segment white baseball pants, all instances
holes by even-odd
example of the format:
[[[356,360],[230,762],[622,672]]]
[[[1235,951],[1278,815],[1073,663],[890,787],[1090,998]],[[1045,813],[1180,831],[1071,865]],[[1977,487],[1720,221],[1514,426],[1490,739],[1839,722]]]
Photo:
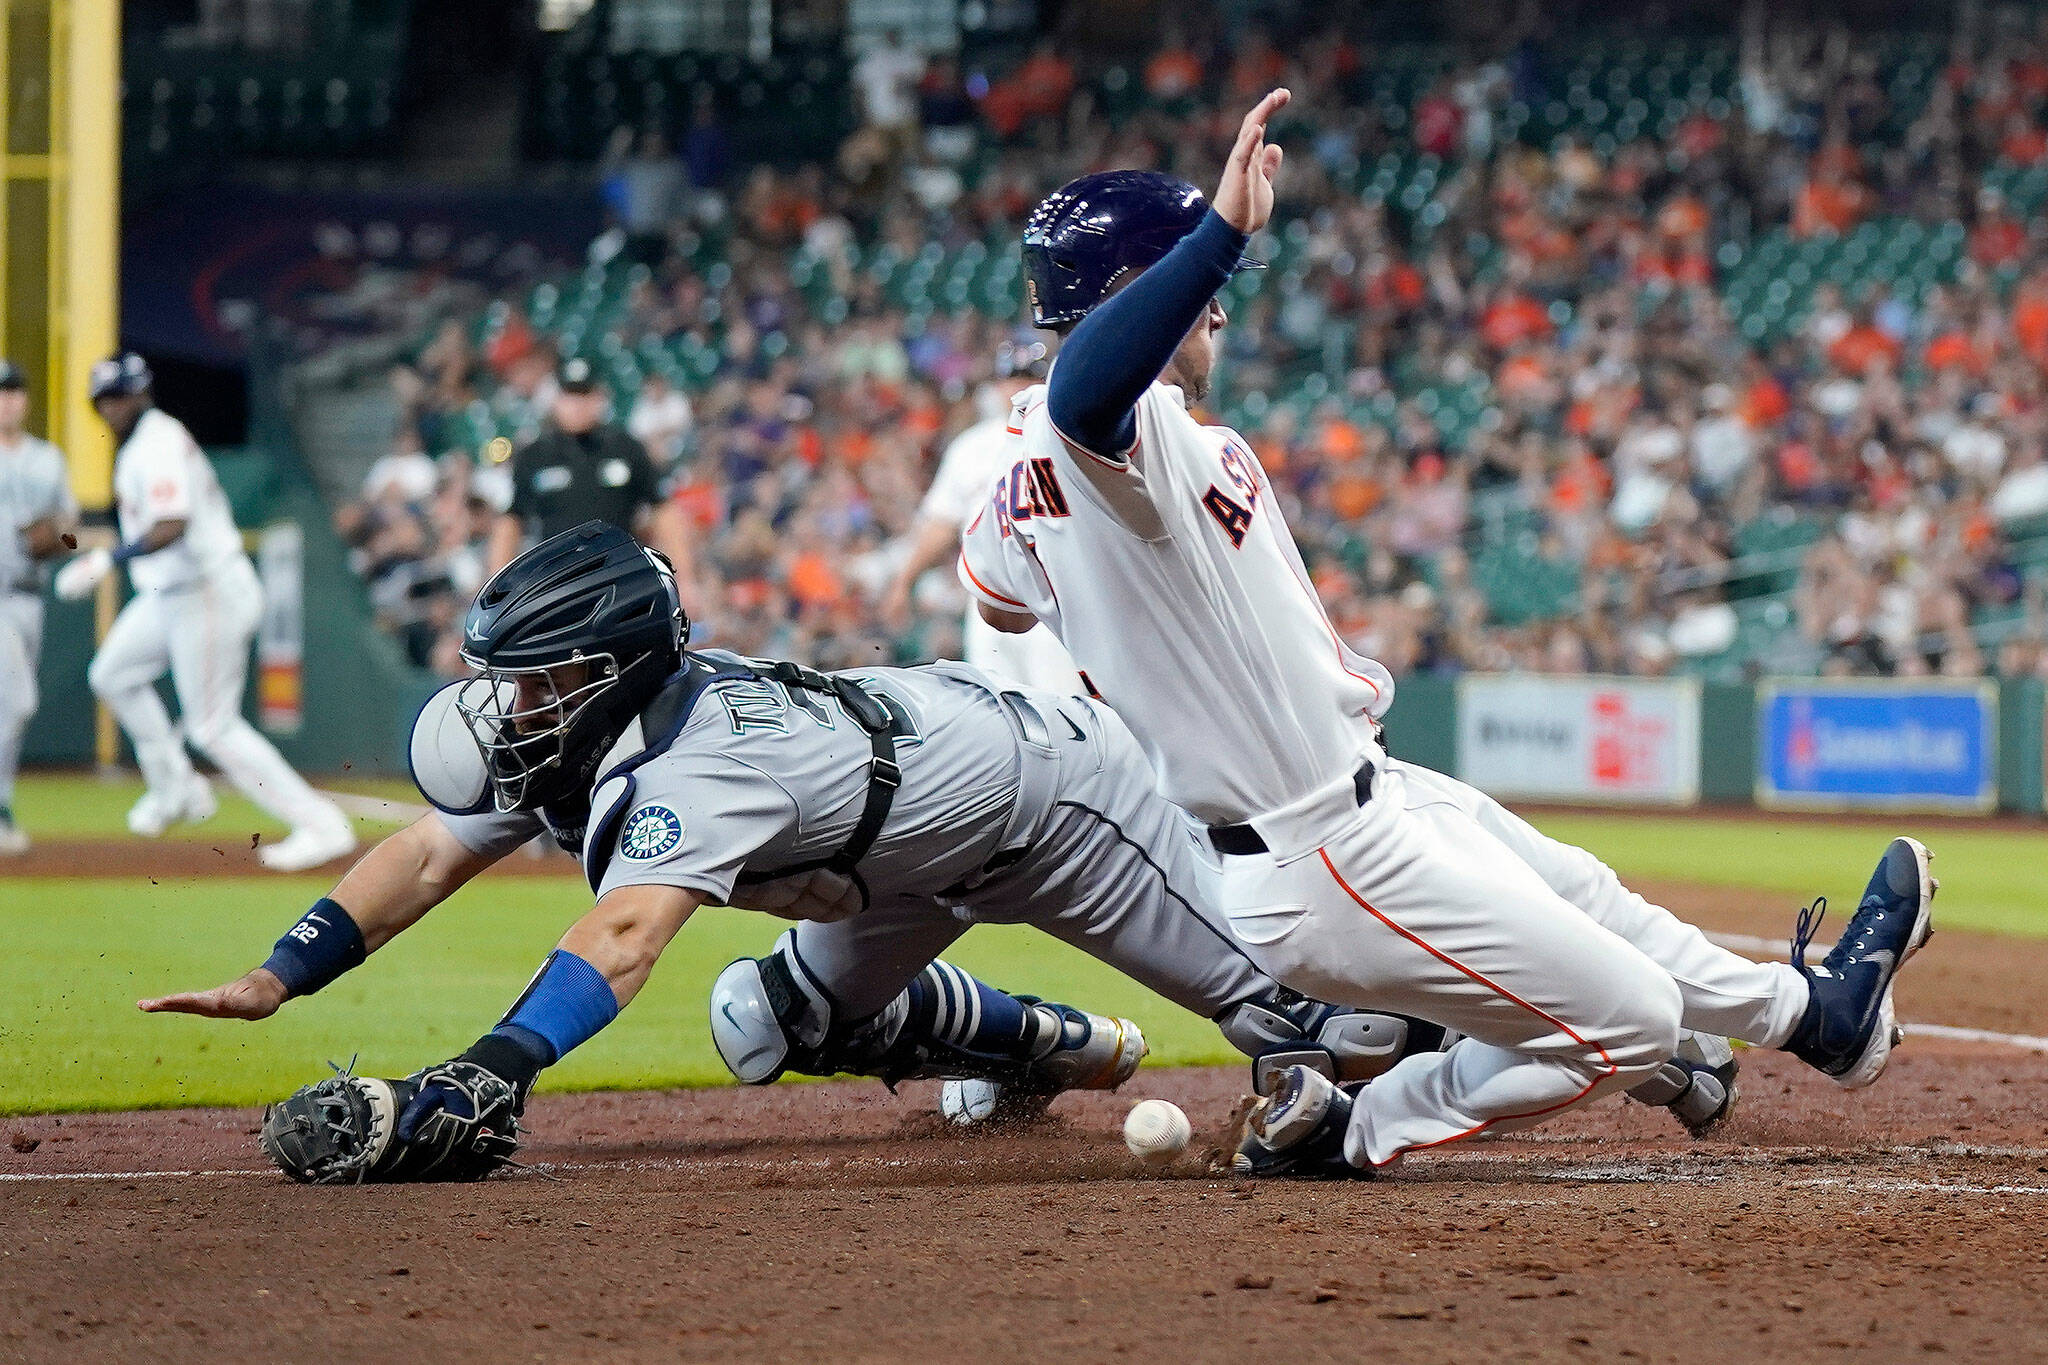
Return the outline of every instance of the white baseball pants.
[[[44,605],[37,595],[0,588],[0,807],[11,807],[25,727],[39,705],[37,668],[44,623]]]
[[[1628,890],[1597,857],[1543,835],[1479,791],[1450,777],[1398,760],[1380,760],[1370,801],[1358,807],[1349,778],[1253,822],[1271,852],[1221,858],[1221,898],[1234,930],[1266,969],[1287,984],[1323,999],[1416,1015],[1468,1035],[1445,1052],[1409,1057],[1365,1088],[1354,1108],[1346,1155],[1356,1164],[1384,1165],[1405,1153],[1477,1134],[1527,1128],[1549,1115],[1642,1081],[1673,1053],[1682,1029],[1725,1035],[1762,1046],[1781,1046],[1797,1025],[1809,998],[1805,980],[1786,963],[1758,964],[1713,945],[1700,931]]]
[[[96,654],[87,676],[94,692],[110,707],[129,737],[149,789],[170,794],[192,779],[192,765],[153,685],[168,670],[172,678],[186,739],[257,805],[292,829],[329,824],[345,818],[333,804],[313,790],[240,712],[251,648],[262,608],[261,588],[252,569],[244,570],[181,592],[137,594],[120,612]]]

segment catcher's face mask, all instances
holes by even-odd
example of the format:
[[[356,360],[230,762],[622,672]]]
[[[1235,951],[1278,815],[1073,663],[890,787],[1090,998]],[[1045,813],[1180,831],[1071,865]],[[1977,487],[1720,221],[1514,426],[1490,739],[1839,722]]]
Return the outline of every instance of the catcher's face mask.
[[[594,727],[578,723],[595,717],[598,700],[620,680],[615,657],[602,653],[551,666],[516,669],[484,667],[456,693],[455,706],[484,755],[497,811],[533,810],[563,796],[578,774],[577,734]]]

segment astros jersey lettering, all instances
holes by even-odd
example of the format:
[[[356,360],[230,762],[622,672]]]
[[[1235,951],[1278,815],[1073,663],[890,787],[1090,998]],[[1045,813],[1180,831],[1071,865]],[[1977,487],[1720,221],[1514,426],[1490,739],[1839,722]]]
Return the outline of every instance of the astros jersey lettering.
[[[1394,687],[1386,669],[1343,645],[1313,590],[1265,475],[1247,443],[1229,428],[1203,426],[1189,416],[1179,388],[1155,382],[1136,404],[1137,442],[1125,458],[1113,461],[1073,447],[1052,426],[1041,385],[1019,395],[1011,423],[1022,431],[1018,456],[965,536],[959,571],[968,590],[999,611],[1026,612],[1049,624],[1074,656],[1088,684],[1125,718],[1156,768],[1162,794],[1207,823],[1231,823],[1274,809],[1357,768],[1363,756],[1378,753],[1374,722],[1390,705]]]
[[[1014,459],[1018,433],[1009,416],[979,422],[959,434],[948,446],[919,511],[920,518],[963,528],[980,508],[993,480]],[[1072,660],[1050,629],[1041,626],[1019,636],[1000,632],[984,622],[970,600],[963,625],[962,647],[967,662],[991,673],[1059,693],[1072,693],[1081,689]]]

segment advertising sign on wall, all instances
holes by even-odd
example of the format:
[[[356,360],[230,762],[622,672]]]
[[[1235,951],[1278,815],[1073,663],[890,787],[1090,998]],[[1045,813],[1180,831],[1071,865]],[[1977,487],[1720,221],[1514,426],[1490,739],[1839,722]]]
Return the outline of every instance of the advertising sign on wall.
[[[1757,799],[1762,806],[1829,809],[1927,807],[1990,810],[1996,802],[1997,696],[1995,685],[1979,681],[1897,680],[1778,680],[1765,682],[1759,689]]]
[[[1470,674],[1458,682],[1458,777],[1496,796],[1571,801],[1689,804],[1699,799],[1699,691],[1697,684],[1687,680]]]
[[[263,611],[259,621],[256,649],[258,679],[257,696],[258,721],[264,729],[276,734],[295,734],[303,725],[304,577],[303,535],[298,525],[281,523],[265,528],[259,539],[256,560],[263,593]]]

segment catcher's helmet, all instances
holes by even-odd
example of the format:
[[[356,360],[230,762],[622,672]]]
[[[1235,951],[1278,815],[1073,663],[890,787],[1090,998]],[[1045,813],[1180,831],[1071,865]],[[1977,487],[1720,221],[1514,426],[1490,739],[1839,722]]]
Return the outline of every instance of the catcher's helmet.
[[[511,561],[484,585],[466,617],[461,657],[479,673],[456,693],[456,707],[484,753],[496,807],[502,811],[534,809],[571,796],[585,796],[596,762],[680,665],[688,627],[668,561],[615,526],[594,520],[549,538]]]
[[[1036,327],[1059,328],[1076,322],[1110,292],[1124,274],[1154,264],[1201,222],[1209,204],[1196,186],[1158,171],[1119,170],[1090,174],[1071,181],[1042,201],[1027,221],[1022,248]],[[1262,263],[1245,257],[1236,264],[1239,269],[1260,267]]]

